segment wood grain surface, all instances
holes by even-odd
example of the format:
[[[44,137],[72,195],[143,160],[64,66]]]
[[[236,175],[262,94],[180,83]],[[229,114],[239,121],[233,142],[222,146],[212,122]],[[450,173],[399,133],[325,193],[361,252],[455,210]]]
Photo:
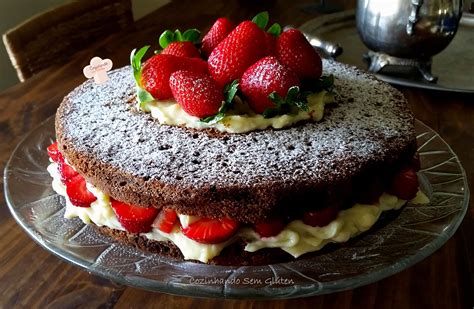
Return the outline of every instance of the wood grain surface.
[[[470,208],[459,230],[442,248],[418,264],[379,282],[352,290],[323,296],[289,300],[268,301],[205,299],[183,297],[145,291],[118,285],[90,274],[61,260],[40,247],[18,226],[8,211],[4,197],[0,194],[0,307],[79,308],[99,307],[136,308],[183,308],[187,307],[206,308],[265,308],[269,306],[277,308],[293,307],[336,308],[473,308],[474,302],[474,210]],[[92,48],[76,53],[66,65],[50,68],[26,81],[0,93],[0,167],[3,169],[12,151],[24,135],[49,116],[53,115],[63,96],[85,80],[81,70],[93,56],[112,58],[115,67],[126,66],[131,49],[155,42],[159,34],[166,29],[195,27],[205,31],[217,17],[227,16],[237,21],[250,17],[261,10],[268,10],[273,20],[286,24],[298,25],[318,15],[306,13],[301,9],[305,1],[248,0],[188,1],[172,2],[140,20],[131,27],[96,44]],[[439,133],[451,146],[462,162],[472,185],[474,178],[474,95],[468,95],[437,92],[399,87],[401,91],[405,94],[416,117]],[[341,6],[351,9],[356,1],[338,1]],[[466,64],[466,69],[472,68],[473,64]]]

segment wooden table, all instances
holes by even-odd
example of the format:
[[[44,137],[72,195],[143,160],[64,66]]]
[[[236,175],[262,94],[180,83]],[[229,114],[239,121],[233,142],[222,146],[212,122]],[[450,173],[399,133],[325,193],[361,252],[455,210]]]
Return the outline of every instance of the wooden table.
[[[443,308],[471,308],[474,304],[474,210],[470,209],[457,233],[438,251],[418,264],[395,275],[370,285],[336,294],[292,300],[268,301],[244,301],[189,298],[150,292],[117,285],[88,273],[57,258],[35,244],[16,223],[8,211],[3,195],[0,195],[0,307],[26,306],[74,307],[81,304],[87,307],[174,307],[179,308],[193,306],[204,308],[230,306],[234,307],[305,306],[316,308],[406,308],[410,307]],[[89,49],[78,53],[64,66],[51,68],[22,83],[0,93],[0,166],[3,170],[6,162],[21,137],[55,112],[64,95],[84,81],[82,69],[93,56],[112,58],[116,67],[127,64],[130,50],[157,41],[157,36],[165,29],[185,28],[194,27],[205,30],[217,17],[227,16],[237,21],[250,17],[263,10],[268,10],[273,20],[286,24],[299,25],[317,15],[302,12],[301,7],[304,1],[248,0],[224,1],[208,1],[177,1],[163,7],[137,22],[134,26],[118,34],[113,35]],[[472,185],[474,178],[474,96],[450,93],[444,93],[406,88],[400,88],[406,96],[417,118],[435,130],[450,144],[461,160]],[[339,1],[346,8],[353,7],[355,1]],[[466,69],[471,69],[473,64],[466,64]]]

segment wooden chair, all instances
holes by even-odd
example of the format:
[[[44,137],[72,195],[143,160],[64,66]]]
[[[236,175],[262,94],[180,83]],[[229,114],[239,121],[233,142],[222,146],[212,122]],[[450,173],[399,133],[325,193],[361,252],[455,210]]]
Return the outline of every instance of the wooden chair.
[[[67,62],[76,51],[81,50],[99,39],[113,32],[120,30],[133,23],[131,0],[78,0],[46,11],[27,20],[14,28],[7,31],[2,37],[13,66],[16,70],[19,80],[23,81],[42,70],[52,65]]]

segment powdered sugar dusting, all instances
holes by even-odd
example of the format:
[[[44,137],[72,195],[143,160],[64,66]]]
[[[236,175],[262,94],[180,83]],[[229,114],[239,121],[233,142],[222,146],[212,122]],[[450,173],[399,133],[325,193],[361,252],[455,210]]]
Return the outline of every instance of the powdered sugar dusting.
[[[363,168],[368,159],[379,161],[395,159],[389,156],[398,156],[401,149],[415,139],[412,114],[408,112],[405,99],[397,90],[356,69],[335,62],[323,61],[324,74],[335,74],[336,105],[326,106],[326,114],[321,122],[301,125],[286,129],[258,131],[241,134],[219,134],[205,130],[193,130],[159,124],[147,114],[133,112],[135,88],[130,66],[113,71],[107,84],[101,86],[88,81],[67,96],[59,109],[57,125],[60,143],[72,144],[75,151],[93,157],[131,176],[144,178],[147,183],[154,182],[184,189],[192,195],[203,189],[238,186],[249,191],[264,185],[268,188],[265,199],[272,200],[268,193],[274,183],[287,187],[307,182],[316,183],[333,182],[356,173]]]

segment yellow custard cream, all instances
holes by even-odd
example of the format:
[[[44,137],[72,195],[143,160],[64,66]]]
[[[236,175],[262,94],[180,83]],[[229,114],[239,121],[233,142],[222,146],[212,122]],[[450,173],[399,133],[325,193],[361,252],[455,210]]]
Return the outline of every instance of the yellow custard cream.
[[[265,119],[261,114],[256,114],[249,110],[238,114],[225,116],[219,123],[210,124],[199,120],[200,118],[187,114],[176,101],[172,100],[162,101],[153,101],[144,103],[143,110],[150,112],[152,117],[156,119],[162,124],[199,129],[213,128],[221,132],[234,133],[241,133],[269,128],[279,129],[291,126],[298,122],[306,120],[317,122],[323,118],[325,104],[334,102],[333,95],[324,90],[320,92],[312,94],[308,96],[308,103],[309,111],[300,111],[295,114],[287,114]]]
[[[379,199],[378,205],[370,205],[356,204],[351,208],[339,212],[337,218],[324,227],[313,227],[305,224],[299,220],[291,221],[278,235],[271,237],[262,237],[250,227],[243,227],[230,239],[225,242],[217,244],[202,244],[186,237],[177,224],[170,233],[165,233],[155,228],[149,233],[142,233],[141,236],[158,241],[170,241],[178,247],[186,260],[196,260],[206,263],[221,252],[223,248],[239,239],[245,239],[247,243],[245,250],[251,252],[264,248],[280,248],[296,258],[306,253],[316,251],[331,242],[342,243],[370,229],[378,219],[383,211],[401,208],[407,202],[385,192]],[[67,197],[65,186],[62,184],[56,163],[51,163],[48,167],[48,171],[53,178],[53,189],[60,195],[65,196],[66,204],[65,217],[69,219],[78,217],[86,224],[93,223],[97,225],[119,230],[125,230],[118,221],[111,206],[109,197],[87,182],[87,187],[98,199],[87,208],[73,206]],[[180,224],[185,227],[200,218],[195,216],[179,215]],[[419,190],[417,196],[410,202],[414,204],[424,204],[429,202],[428,198]]]

